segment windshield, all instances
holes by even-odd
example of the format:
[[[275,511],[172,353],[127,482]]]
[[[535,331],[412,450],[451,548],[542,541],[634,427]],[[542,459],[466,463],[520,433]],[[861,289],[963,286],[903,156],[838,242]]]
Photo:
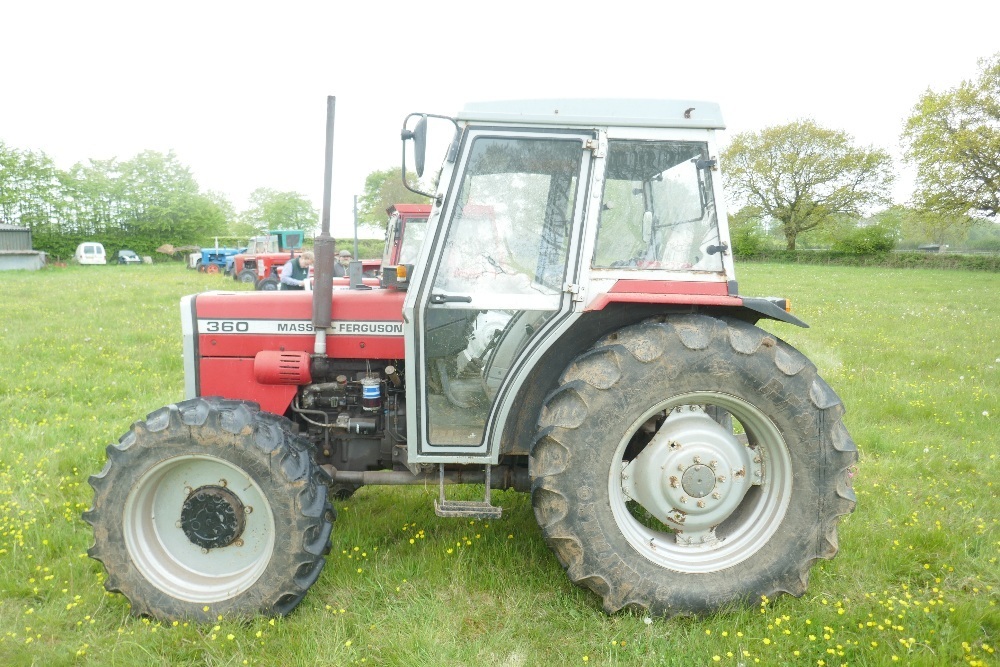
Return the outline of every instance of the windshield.
[[[718,250],[719,232],[706,144],[701,142],[611,140],[609,146],[597,242],[593,264],[596,268],[681,270],[718,272],[723,270],[722,255]]]
[[[403,231],[403,236],[399,253],[398,264],[411,264],[415,263],[423,243],[426,234],[427,222],[427,218],[414,218],[406,221]]]

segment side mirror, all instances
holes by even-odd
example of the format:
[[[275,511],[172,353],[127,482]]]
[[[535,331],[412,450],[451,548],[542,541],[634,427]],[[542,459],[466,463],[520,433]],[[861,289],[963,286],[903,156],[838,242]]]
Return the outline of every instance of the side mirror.
[[[426,115],[422,115],[418,121],[412,133],[414,144],[414,153],[415,169],[418,177],[422,177],[424,172],[426,148],[427,119]]]
[[[423,192],[407,182],[406,175],[407,171],[406,166],[407,142],[412,140],[414,152],[414,166],[418,179],[423,176],[425,167],[427,146],[428,118],[442,119],[451,122],[454,126],[457,134],[459,127],[457,121],[450,117],[433,114],[417,113],[410,113],[404,121],[401,136],[403,144],[402,167],[403,184],[405,188],[415,193],[434,199],[435,195],[431,193]],[[453,142],[448,151],[446,159],[453,162],[457,146],[456,142]],[[418,118],[412,130],[407,128],[410,118]]]
[[[406,142],[412,140],[414,145],[414,158],[415,168],[418,178],[422,177],[425,164],[426,150],[427,114],[410,114],[404,121],[403,128],[400,135],[403,142],[402,173],[403,185],[409,190],[418,194],[432,198],[432,194],[426,193],[413,187],[407,182],[406,173]],[[419,117],[412,131],[406,127],[408,120],[415,116]]]

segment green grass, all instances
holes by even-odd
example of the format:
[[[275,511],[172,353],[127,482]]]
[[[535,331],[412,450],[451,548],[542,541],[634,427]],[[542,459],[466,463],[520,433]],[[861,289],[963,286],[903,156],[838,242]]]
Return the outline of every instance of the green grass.
[[[93,540],[80,514],[92,500],[87,476],[102,469],[105,447],[148,412],[183,397],[178,301],[181,295],[221,287],[243,289],[234,283],[172,265],[87,267],[4,273],[0,344],[0,665],[585,665],[998,665],[1000,582],[1000,460],[1000,276],[972,272],[750,264],[738,269],[744,294],[791,296],[797,315],[813,325],[806,330],[779,323],[763,324],[811,357],[848,406],[847,424],[861,449],[855,482],[859,508],[840,523],[840,555],[814,567],[806,596],[765,601],[709,617],[647,621],[641,612],[604,616],[596,597],[570,583],[540,537],[527,495],[498,492],[505,517],[489,522],[436,518],[432,509],[435,488],[366,488],[337,506],[339,514],[325,571],[300,607],[285,619],[219,620],[216,625],[164,624],[130,617],[125,598],[103,592],[103,569],[84,554]]]

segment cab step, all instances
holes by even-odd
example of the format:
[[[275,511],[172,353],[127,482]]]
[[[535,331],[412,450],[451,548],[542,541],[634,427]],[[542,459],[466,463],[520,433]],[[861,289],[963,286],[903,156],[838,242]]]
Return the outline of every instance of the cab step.
[[[442,517],[459,518],[496,519],[502,516],[502,507],[491,505],[491,465],[485,465],[485,499],[481,501],[469,501],[447,500],[445,496],[444,465],[440,465],[439,498],[434,501],[435,515]]]

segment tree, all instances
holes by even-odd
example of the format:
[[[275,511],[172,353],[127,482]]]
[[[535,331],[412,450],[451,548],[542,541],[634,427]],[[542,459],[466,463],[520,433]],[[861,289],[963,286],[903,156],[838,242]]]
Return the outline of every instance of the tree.
[[[904,241],[915,246],[931,243],[942,245],[963,243],[976,220],[968,216],[900,206],[894,206],[876,216],[876,221],[880,224],[893,225],[900,233]]]
[[[57,221],[59,208],[62,202],[58,172],[51,160],[43,153],[17,150],[0,142],[0,223],[26,226],[35,231],[47,230],[50,225]]]
[[[218,208],[225,221],[226,229],[228,235],[235,236],[244,236],[241,234],[235,234],[234,229],[238,223],[238,215],[234,206],[225,193],[208,189],[202,196]]]
[[[381,229],[385,229],[387,222],[386,210],[391,205],[399,203],[406,203],[423,204],[428,202],[428,198],[417,194],[405,188],[398,169],[388,169],[370,173],[366,178],[364,191],[358,200],[358,223],[375,226]],[[417,177],[415,173],[407,172],[407,183],[417,183]]]
[[[892,163],[888,152],[874,147],[855,147],[851,136],[844,132],[822,128],[810,120],[800,120],[785,125],[766,128],[759,132],[748,132],[737,134],[723,154],[730,195],[738,205],[754,206],[778,223],[789,250],[794,250],[797,237],[802,233],[819,227],[842,215],[860,215],[864,208],[889,202],[888,193],[893,180]]]
[[[916,166],[917,178],[914,199],[918,207],[946,214],[968,215],[995,219],[1000,211],[1000,52],[991,58],[979,60],[980,73],[977,79],[963,82],[956,88],[940,93],[927,90],[921,97],[906,122],[902,138],[907,160]]]
[[[250,208],[242,213],[242,222],[248,227],[243,227],[241,231],[253,230],[257,232],[282,229],[303,230],[308,234],[312,232],[318,223],[319,217],[317,211],[306,197],[296,192],[281,192],[268,188],[262,187],[256,189],[250,196]]]

